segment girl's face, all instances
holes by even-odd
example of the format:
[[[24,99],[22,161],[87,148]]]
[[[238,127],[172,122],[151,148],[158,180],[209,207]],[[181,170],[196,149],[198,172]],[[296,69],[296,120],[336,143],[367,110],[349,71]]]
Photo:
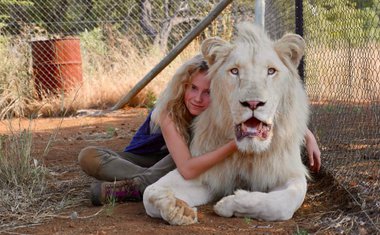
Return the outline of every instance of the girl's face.
[[[197,72],[195,75],[194,73],[191,83],[186,85],[184,97],[185,104],[190,113],[194,116],[196,116],[203,112],[209,105],[211,100],[210,99],[210,82],[206,77],[206,73],[204,72]]]

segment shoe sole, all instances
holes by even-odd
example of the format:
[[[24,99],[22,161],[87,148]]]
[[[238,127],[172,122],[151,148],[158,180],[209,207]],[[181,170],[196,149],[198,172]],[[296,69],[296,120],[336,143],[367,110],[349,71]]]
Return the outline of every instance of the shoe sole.
[[[92,183],[90,187],[90,195],[91,203],[95,206],[102,206],[103,204],[100,199],[98,195],[101,195],[101,184],[97,183]]]

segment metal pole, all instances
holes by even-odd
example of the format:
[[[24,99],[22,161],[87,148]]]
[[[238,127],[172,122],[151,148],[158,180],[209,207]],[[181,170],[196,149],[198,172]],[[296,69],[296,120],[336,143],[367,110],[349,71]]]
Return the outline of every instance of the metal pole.
[[[296,26],[295,29],[295,33],[298,34],[303,37],[304,35],[304,31],[303,12],[303,0],[295,0],[295,22]],[[305,67],[304,58],[302,58],[298,68],[298,70],[301,80],[304,81],[305,77]]]
[[[218,16],[233,0],[222,0],[203,20],[196,25],[194,29],[190,32],[177,44],[175,48],[172,49],[170,53],[166,56],[141,80],[132,88],[128,94],[123,97],[120,101],[111,108],[111,111],[116,110],[121,108],[125,105],[128,104],[131,99],[136,95],[152,80],[185,49],[188,44],[197,36]]]
[[[265,27],[265,0],[256,0],[255,3],[255,23],[263,28]]]

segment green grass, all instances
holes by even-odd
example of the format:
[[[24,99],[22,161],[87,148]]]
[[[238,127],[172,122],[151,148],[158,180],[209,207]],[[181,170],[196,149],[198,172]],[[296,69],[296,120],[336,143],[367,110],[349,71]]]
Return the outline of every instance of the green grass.
[[[249,217],[244,217],[244,222],[247,224],[251,224],[252,223],[252,219]]]
[[[302,229],[300,229],[297,225],[297,230],[292,234],[295,235],[308,235],[309,234],[306,230]]]
[[[150,110],[153,109],[154,105],[156,104],[157,98],[156,94],[152,91],[149,90],[146,94],[146,99],[144,103],[146,104],[144,106]]]
[[[108,137],[110,138],[115,136],[116,134],[117,136],[117,129],[115,127],[111,126],[107,126],[106,131]]]

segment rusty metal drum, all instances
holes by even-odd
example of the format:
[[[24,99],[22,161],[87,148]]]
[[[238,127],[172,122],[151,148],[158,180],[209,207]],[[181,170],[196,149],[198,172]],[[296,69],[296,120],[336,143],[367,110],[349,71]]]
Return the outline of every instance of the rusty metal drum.
[[[31,43],[32,51],[34,84],[39,97],[68,91],[80,84],[82,81],[82,62],[80,48],[80,40],[77,38],[65,38],[61,39],[57,39],[33,41]]]

